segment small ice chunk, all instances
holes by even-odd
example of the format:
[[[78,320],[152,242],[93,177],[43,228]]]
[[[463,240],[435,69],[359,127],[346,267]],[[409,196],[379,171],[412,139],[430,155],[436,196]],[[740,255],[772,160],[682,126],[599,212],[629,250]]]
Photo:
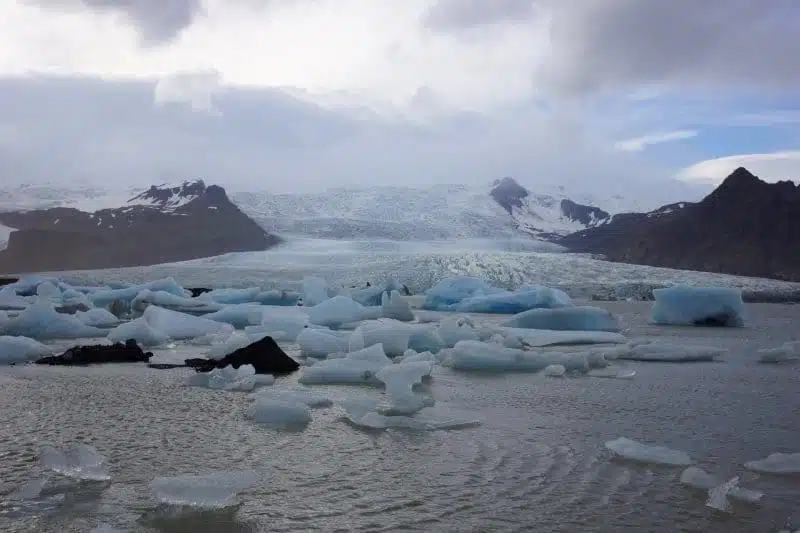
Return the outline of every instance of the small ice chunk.
[[[252,487],[258,483],[258,479],[252,471],[242,471],[240,472],[219,472],[202,475],[184,475],[173,477],[157,477],[151,483],[151,489],[158,500],[164,504],[212,508],[231,506],[237,504],[236,495],[240,492]]]
[[[221,342],[212,342],[211,348],[206,355],[210,359],[219,360],[241,348],[248,346],[254,342],[250,336],[243,333],[237,332]]]
[[[652,319],[654,323],[665,325],[725,326],[740,327],[744,326],[745,311],[741,289],[717,287],[692,287],[680,285],[672,287],[652,290],[655,300],[652,311]]]
[[[77,318],[86,325],[99,328],[108,328],[113,327],[119,324],[119,319],[107,310],[102,308],[94,308],[85,312],[79,311],[76,314]]]
[[[728,498],[729,493],[738,487],[739,477],[737,476],[713,488],[708,491],[708,499],[706,503],[706,506],[719,511],[727,511],[729,507]]]
[[[342,406],[345,410],[345,418],[350,424],[361,428],[383,430],[390,428],[400,428],[420,431],[453,430],[473,427],[480,424],[479,420],[457,416],[435,416],[425,413],[427,409],[412,416],[389,416],[378,413],[378,402],[365,399],[349,399],[342,402]]]
[[[388,396],[388,404],[381,409],[381,413],[387,415],[409,415],[433,404],[431,400],[414,393],[413,386],[422,382],[423,378],[430,377],[433,370],[433,363],[428,361],[418,361],[388,365],[377,372],[376,377],[385,384],[386,395]]]
[[[593,377],[615,379],[633,379],[636,373],[634,370],[607,368],[602,369],[594,369],[589,371],[588,376]]]
[[[786,343],[778,348],[765,349],[761,349],[757,351],[759,358],[758,362],[766,364],[776,364],[800,361],[800,349],[798,349],[794,343]]]
[[[306,309],[308,314],[309,320],[312,324],[334,328],[339,328],[344,324],[362,321],[365,314],[365,307],[347,296],[338,295]]]
[[[408,348],[413,329],[406,324],[393,320],[387,319],[379,321],[368,321],[361,324],[356,330],[362,335],[364,342],[364,347],[368,347],[376,344],[382,344],[385,352],[390,357],[402,356]]]
[[[231,325],[200,317],[174,311],[151,305],[143,312],[143,317],[153,329],[164,333],[174,340],[183,340],[215,333],[224,333],[232,334],[234,329]]]
[[[129,340],[134,340],[138,343],[146,347],[157,346],[165,344],[170,340],[169,336],[162,332],[155,329],[142,317],[132,321],[121,324],[109,332],[107,338],[112,342],[118,342],[123,343]]]
[[[349,342],[342,337],[335,334],[331,331],[311,328],[306,328],[297,338],[297,342],[303,355],[307,357],[324,358],[333,353],[346,352],[348,348]]]
[[[439,334],[436,326],[420,325],[411,325],[411,334],[408,345],[410,349],[420,352],[430,352],[435,354],[445,347],[445,343]]]
[[[719,480],[710,474],[699,468],[692,466],[683,471],[680,478],[681,484],[701,490],[709,491],[720,485]],[[731,489],[728,494],[731,498],[750,503],[757,503],[763,498],[764,494],[759,491],[751,490],[737,486]]]
[[[455,370],[489,372],[540,372],[550,365],[563,365],[567,371],[589,372],[588,360],[584,354],[552,353],[541,353],[507,348],[491,343],[485,343],[478,341],[460,341],[453,349],[447,362]]]
[[[566,369],[564,365],[556,364],[548,365],[544,370],[544,375],[550,377],[563,377],[566,373]]]
[[[382,345],[376,344],[359,351],[348,354],[344,357],[320,361],[312,366],[303,368],[298,382],[305,384],[348,384],[377,385],[381,383],[375,374],[386,366],[392,365],[392,361],[385,355]]]
[[[40,452],[40,459],[44,466],[55,472],[71,478],[90,481],[107,481],[111,479],[104,469],[105,458],[93,447],[82,443],[78,443],[70,446],[63,451],[51,445],[44,445]]]
[[[744,465],[747,469],[762,473],[771,474],[800,474],[800,452],[796,453],[774,453],[763,459],[748,462]]]
[[[20,336],[0,336],[0,364],[12,364],[28,362],[42,357],[52,355],[54,351],[52,347],[43,344],[33,339]]]
[[[493,330],[506,338],[504,345],[510,348],[555,346],[564,345],[607,344],[617,344],[626,343],[628,339],[620,333],[603,331],[571,331],[501,327]],[[605,348],[605,350],[613,350],[613,348]]]
[[[641,343],[632,343],[631,348],[631,353],[620,355],[619,359],[631,360],[649,362],[704,362],[713,361],[718,357],[727,353],[728,349],[715,347],[684,345],[671,343],[646,341]]]
[[[398,291],[394,290],[389,293],[386,292],[382,293],[381,305],[382,309],[382,317],[389,318],[403,322],[411,322],[415,320],[414,315],[407,300],[401,296]]]
[[[9,335],[24,336],[40,340],[106,337],[107,331],[86,325],[76,316],[58,313],[51,302],[44,300],[39,300],[13,318],[4,323],[4,333]]]
[[[258,395],[248,411],[248,417],[257,423],[279,428],[286,428],[301,427],[310,423],[312,419],[310,409],[307,404],[292,398],[279,399]]]
[[[320,407],[327,407],[332,405],[333,401],[326,395],[307,388],[294,388],[296,389],[284,390],[266,389],[256,393],[259,398],[266,398],[274,400],[279,400],[289,402],[295,402],[304,404],[311,408]]]
[[[96,307],[104,307],[118,300],[128,303],[132,302],[140,292],[144,290],[157,291],[162,291],[176,296],[185,297],[184,289],[171,278],[167,278],[140,285],[134,285],[117,289],[103,289],[90,292],[89,297]]]
[[[690,456],[684,452],[657,445],[644,444],[624,437],[619,438],[605,443],[605,447],[621,457],[629,460],[675,466],[685,466],[692,463]]]
[[[261,325],[263,318],[262,305],[255,303],[245,303],[243,304],[227,305],[218,311],[204,315],[204,318],[229,324],[238,329],[243,329],[249,326]]]
[[[615,316],[605,309],[589,306],[581,306],[577,307],[564,307],[552,309],[532,309],[516,315],[501,323],[501,326],[515,328],[553,330],[559,330],[602,331],[617,332],[620,328]]]

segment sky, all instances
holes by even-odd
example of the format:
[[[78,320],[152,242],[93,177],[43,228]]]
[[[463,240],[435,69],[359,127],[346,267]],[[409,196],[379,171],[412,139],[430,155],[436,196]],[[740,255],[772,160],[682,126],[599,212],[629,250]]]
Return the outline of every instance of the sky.
[[[241,190],[314,191],[330,187],[450,183],[481,184],[509,175],[524,184],[553,183],[601,191],[674,190],[675,181],[714,184],[741,165],[768,181],[800,178],[800,54],[796,53],[796,35],[800,35],[800,2],[787,0],[387,0],[5,0],[0,3],[0,183],[76,183],[123,187],[198,178]]]

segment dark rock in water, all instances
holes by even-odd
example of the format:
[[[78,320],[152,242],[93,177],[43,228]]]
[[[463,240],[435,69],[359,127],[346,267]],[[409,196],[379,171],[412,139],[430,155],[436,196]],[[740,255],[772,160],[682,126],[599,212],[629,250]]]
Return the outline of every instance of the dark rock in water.
[[[283,351],[271,336],[266,336],[260,340],[237,350],[219,360],[192,359],[186,360],[186,366],[194,367],[199,372],[209,372],[216,368],[223,368],[229,365],[237,369],[243,365],[253,365],[256,374],[263,374],[282,375],[289,374],[299,369],[300,365]]]
[[[4,286],[12,284],[17,282],[19,278],[7,277],[0,277],[0,286]]]
[[[210,292],[213,290],[209,288],[198,287],[200,288],[187,288],[190,292],[191,293],[191,297],[195,298],[199,296],[204,293]]]
[[[106,363],[130,363],[147,362],[152,356],[152,352],[145,352],[132,340],[128,340],[125,344],[117,343],[110,345],[99,345],[77,346],[68,350],[61,355],[42,357],[34,362],[37,364],[77,366]]]
[[[78,311],[83,312],[89,311],[90,308],[86,305],[82,303],[77,303],[56,307],[55,309],[57,313],[66,314],[76,314]]]

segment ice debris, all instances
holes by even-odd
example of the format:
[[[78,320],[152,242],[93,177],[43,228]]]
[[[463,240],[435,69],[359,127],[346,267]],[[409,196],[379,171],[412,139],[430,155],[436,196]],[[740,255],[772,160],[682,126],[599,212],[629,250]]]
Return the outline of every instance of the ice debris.
[[[716,487],[720,487],[720,480],[700,468],[692,466],[684,470],[681,475],[680,480],[681,484],[700,490],[710,491]],[[750,503],[758,503],[764,496],[763,492],[747,489],[737,485],[731,488],[727,493],[731,498]]]
[[[644,444],[624,437],[621,437],[614,440],[605,442],[605,447],[619,456],[625,459],[642,462],[676,466],[685,466],[692,463],[690,456],[684,452],[657,445]]]
[[[379,412],[387,416],[400,415],[409,415],[434,404],[432,398],[422,396],[413,392],[413,385],[421,384],[424,378],[429,378],[433,370],[433,363],[429,361],[410,361],[385,366],[376,373],[376,377],[385,384],[385,389],[388,401],[380,407]]]
[[[716,287],[692,287],[680,285],[678,286],[652,290],[655,300],[652,311],[652,319],[654,323],[666,325],[723,326],[740,327],[744,326],[745,312],[741,289]]]
[[[558,364],[554,364],[552,365],[548,365],[544,370],[544,375],[550,377],[564,377],[566,373],[566,366]]]
[[[708,491],[708,499],[706,503],[706,506],[719,511],[727,511],[729,507],[728,498],[729,493],[738,487],[739,477],[737,476],[719,485],[714,487]]]
[[[238,493],[254,486],[259,482],[257,477],[252,471],[242,471],[240,472],[218,472],[202,475],[183,475],[172,477],[158,477],[153,480],[150,485],[155,496],[160,502],[172,505],[178,505],[211,508],[227,507],[237,503],[236,497]]]
[[[70,445],[64,451],[51,445],[44,445],[40,451],[40,460],[44,466],[55,472],[71,478],[90,481],[107,481],[112,478],[104,469],[105,458],[93,447],[82,443]]]
[[[234,392],[248,392],[253,391],[256,387],[270,385],[274,384],[274,376],[267,374],[255,374],[255,368],[251,365],[242,365],[236,370],[230,365],[220,369],[218,368],[206,373],[197,373],[190,375],[187,379],[187,385],[197,387]]]
[[[460,341],[454,347],[445,363],[455,369],[465,371],[498,372],[539,372],[551,365],[564,365],[566,371],[585,373],[590,369],[587,356],[583,353],[570,353],[536,352],[507,348],[490,343],[485,343],[478,341]]]
[[[22,311],[14,318],[8,320],[3,326],[3,332],[8,335],[24,336],[40,340],[84,338],[96,338],[106,336],[107,331],[99,328],[88,326],[75,316],[66,314],[58,313],[52,303],[46,300],[38,300]]]

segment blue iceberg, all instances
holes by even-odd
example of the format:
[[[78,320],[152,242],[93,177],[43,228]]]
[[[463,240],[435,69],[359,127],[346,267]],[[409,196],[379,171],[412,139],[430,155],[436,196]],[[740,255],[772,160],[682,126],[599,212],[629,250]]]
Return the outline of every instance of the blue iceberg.
[[[483,296],[475,296],[463,300],[454,307],[457,312],[479,313],[512,314],[518,314],[533,309],[547,309],[569,307],[573,305],[569,296],[563,291],[543,286],[529,285],[520,288],[513,292],[500,292]]]
[[[719,326],[738,327],[744,327],[745,310],[741,289],[716,287],[692,287],[679,285],[674,287],[653,290],[655,301],[652,311],[652,321],[657,324],[669,325]]]
[[[508,293],[505,290],[492,286],[483,279],[472,277],[459,276],[446,278],[441,281],[426,291],[426,298],[422,306],[423,309],[437,311],[454,311],[457,305],[467,299],[503,293]]]
[[[516,315],[499,324],[504,327],[547,330],[610,331],[614,332],[620,330],[619,324],[613,314],[604,309],[590,306],[580,306],[576,307],[565,307],[553,309],[533,309]]]

